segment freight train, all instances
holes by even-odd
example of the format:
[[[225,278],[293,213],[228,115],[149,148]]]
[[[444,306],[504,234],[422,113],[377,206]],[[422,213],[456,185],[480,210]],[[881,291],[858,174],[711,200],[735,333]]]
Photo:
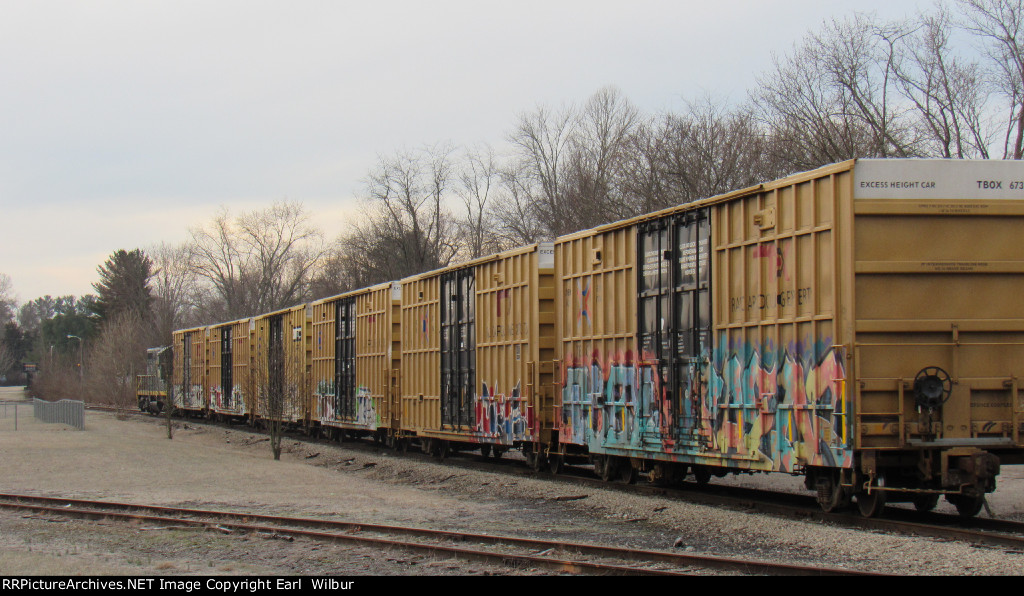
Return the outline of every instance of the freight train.
[[[1024,162],[902,160],[853,160],[434,271],[249,319],[174,332],[172,394],[175,406],[189,413],[254,420],[274,418],[333,436],[370,435],[403,451],[412,445],[442,457],[454,450],[478,450],[486,456],[519,449],[532,467],[557,472],[564,463],[588,463],[603,479],[633,482],[640,475],[659,483],[754,472],[799,473],[827,512],[856,504],[864,516],[875,516],[887,502],[910,502],[927,512],[944,496],[964,517],[978,514],[1003,465],[1024,463],[1024,247]]]

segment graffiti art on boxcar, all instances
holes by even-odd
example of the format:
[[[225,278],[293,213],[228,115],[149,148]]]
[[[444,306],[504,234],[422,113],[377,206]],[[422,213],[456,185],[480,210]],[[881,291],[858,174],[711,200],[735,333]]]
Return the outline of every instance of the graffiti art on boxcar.
[[[212,407],[215,409],[223,409],[223,389],[219,386],[215,387],[211,388],[210,402]]]
[[[203,389],[201,385],[191,385],[186,388],[179,386],[176,389],[176,397],[183,408],[197,408],[201,406],[203,397]]]
[[[329,379],[321,379],[317,384],[314,395],[318,417],[321,423],[328,424],[343,422],[355,424],[371,429],[376,429],[379,425],[378,414],[376,410],[376,403],[368,387],[359,385],[356,389],[355,402],[355,415],[353,419],[344,414],[344,401],[336,395],[334,381]]]
[[[334,385],[333,380],[325,379],[321,379],[317,383],[313,396],[319,420],[323,423],[329,422],[333,419],[334,405],[333,401],[334,395]]]
[[[583,320],[586,320],[588,324],[592,324],[589,309],[590,283],[588,279],[584,288],[582,279],[577,279],[577,296],[579,300],[580,308],[577,314],[577,327],[581,327]]]
[[[240,408],[243,402],[241,388],[235,384],[230,394],[225,394],[222,387],[218,386],[211,388],[210,399],[210,407],[219,411],[233,411]]]
[[[604,360],[599,353],[592,354],[590,364],[586,365],[571,357],[567,358],[563,381],[563,405],[560,427],[561,440],[568,443],[587,444],[592,438],[604,445],[639,445],[641,432],[649,422],[641,413],[647,408],[654,393],[653,380],[648,367],[637,367],[633,362],[632,351],[627,351]],[[655,414],[656,419],[661,415]]]
[[[586,363],[579,357],[568,356],[564,365],[560,441],[585,445],[593,449],[610,448],[656,450],[669,457],[682,456],[727,457],[734,462],[746,462],[751,469],[793,471],[800,466],[852,466],[852,452],[845,439],[850,431],[841,427],[852,406],[845,397],[845,352],[831,344],[831,338],[807,339],[778,346],[772,342],[729,344],[724,333],[717,349],[677,369],[675,396],[649,357],[638,363],[624,355],[605,358],[594,352]]]
[[[787,256],[791,248],[792,240],[788,239],[777,242],[769,242],[755,246],[752,250],[752,255],[753,259],[774,259],[776,263],[772,264],[776,272],[776,277],[781,280],[790,281],[790,273],[786,264],[787,260]]]
[[[379,425],[374,399],[368,387],[360,385],[356,391],[356,418],[355,422],[360,425],[375,428]]]
[[[534,413],[521,392],[521,383],[517,382],[510,394],[500,394],[496,392],[497,383],[489,384],[483,381],[479,398],[475,400],[477,426],[476,431],[484,436],[502,443],[511,443],[517,441],[532,440],[532,430],[534,426]]]
[[[842,349],[831,345],[831,338],[790,342],[784,346],[776,346],[770,341],[757,345],[746,343],[726,347],[724,335],[713,360],[708,398],[703,403],[702,421],[711,431],[713,450],[724,455],[756,456],[769,463],[769,469],[793,472],[798,465],[847,466],[852,464],[850,451],[842,438],[847,435],[837,422],[851,406],[839,402],[845,381],[845,364]]]

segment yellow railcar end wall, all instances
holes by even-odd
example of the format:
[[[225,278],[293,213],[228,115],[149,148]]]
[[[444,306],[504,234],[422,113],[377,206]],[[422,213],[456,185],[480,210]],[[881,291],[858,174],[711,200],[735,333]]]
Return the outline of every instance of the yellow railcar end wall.
[[[917,444],[952,444],[991,449],[1022,444],[1022,380],[1024,376],[1024,250],[1021,239],[1024,228],[1024,163],[1007,161],[919,160],[860,160],[857,165],[855,209],[855,245],[856,373],[859,383],[859,446],[866,448],[900,448]],[[948,392],[932,407],[918,405],[913,391],[916,376],[927,369],[946,379]]]

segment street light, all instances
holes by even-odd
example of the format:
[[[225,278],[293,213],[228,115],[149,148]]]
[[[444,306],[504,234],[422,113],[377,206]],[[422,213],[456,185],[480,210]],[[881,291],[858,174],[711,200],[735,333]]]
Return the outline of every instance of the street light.
[[[80,385],[84,383],[83,355],[83,342],[81,337],[75,335],[69,334],[67,336],[68,340],[73,338],[79,341],[80,352],[79,363],[80,381]]]

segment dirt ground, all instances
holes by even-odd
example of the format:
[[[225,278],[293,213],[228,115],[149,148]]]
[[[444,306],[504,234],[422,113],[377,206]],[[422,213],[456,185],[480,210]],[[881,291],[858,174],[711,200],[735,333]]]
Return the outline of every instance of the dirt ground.
[[[852,530],[599,489],[583,488],[564,482],[465,470],[423,457],[397,455],[389,450],[286,439],[282,461],[273,461],[266,438],[243,427],[224,428],[177,421],[174,439],[169,441],[161,419],[136,416],[120,421],[114,415],[88,411],[84,431],[34,421],[29,405],[19,407],[16,432],[11,409],[0,406],[0,492],[20,493],[301,516],[320,516],[333,519],[620,544],[761,559],[775,559],[916,574],[1024,574],[1024,554]],[[300,539],[290,542],[265,538],[59,519],[0,510],[0,575],[44,574],[209,575],[445,575],[532,574],[536,571],[432,558],[413,554],[325,544]],[[1024,515],[1024,470],[1004,466],[1000,489],[992,499],[992,508],[999,517]],[[797,480],[779,476],[772,480],[797,485]],[[0,401],[19,395],[0,392]]]

